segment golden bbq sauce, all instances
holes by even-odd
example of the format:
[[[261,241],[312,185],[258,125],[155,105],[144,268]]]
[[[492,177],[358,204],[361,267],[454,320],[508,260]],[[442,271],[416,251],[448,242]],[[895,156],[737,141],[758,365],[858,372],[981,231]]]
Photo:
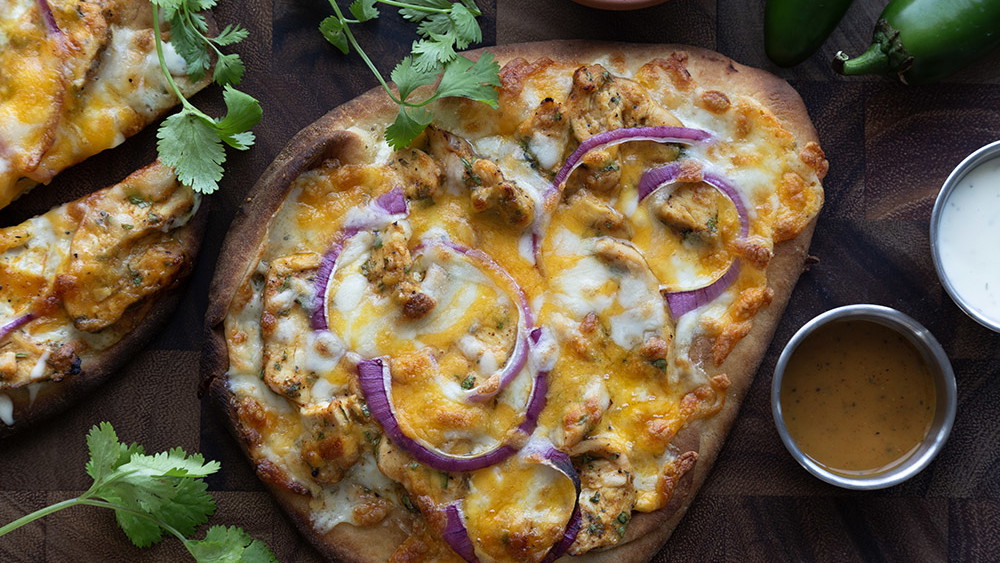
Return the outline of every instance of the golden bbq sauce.
[[[785,370],[780,393],[780,403],[788,432],[804,454],[831,471],[848,475],[873,474],[887,470],[906,459],[923,441],[934,417],[936,399],[934,379],[922,355],[906,337],[887,327],[873,321],[835,321],[816,330],[799,344]]]

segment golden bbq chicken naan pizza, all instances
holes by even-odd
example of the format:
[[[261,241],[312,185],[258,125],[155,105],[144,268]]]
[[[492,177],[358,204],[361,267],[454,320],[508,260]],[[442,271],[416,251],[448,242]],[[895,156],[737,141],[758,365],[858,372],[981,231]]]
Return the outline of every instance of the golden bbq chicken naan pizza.
[[[800,98],[786,83],[766,72],[744,67],[716,53],[685,46],[552,42],[490,48],[502,66],[498,109],[453,98],[435,107],[436,121],[408,149],[390,150],[383,137],[396,107],[377,90],[339,107],[297,135],[262,177],[228,237],[213,286],[204,384],[225,409],[258,474],[318,548],[331,557],[354,561],[552,561],[568,555],[579,561],[643,560],[655,554],[691,502],[730,426],[803,264],[823,195],[821,181],[828,167]]]

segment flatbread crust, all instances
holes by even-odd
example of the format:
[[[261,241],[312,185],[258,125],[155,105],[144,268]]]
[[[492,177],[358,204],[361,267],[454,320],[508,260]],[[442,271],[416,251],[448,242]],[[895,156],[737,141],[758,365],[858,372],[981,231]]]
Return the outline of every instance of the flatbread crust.
[[[202,391],[222,405],[245,452],[254,439],[242,428],[225,378],[228,362],[223,322],[238,287],[245,281],[267,235],[268,223],[262,219],[272,217],[285,199],[294,178],[330,156],[346,155],[357,148],[342,130],[358,123],[392,119],[397,107],[377,87],[330,112],[295,135],[255,185],[227,235],[212,285],[206,321],[207,342],[202,364]],[[571,558],[577,562],[645,561],[652,557],[669,537],[692,502],[720,450],[768,346],[804,264],[816,221],[815,217],[794,239],[776,244],[767,270],[768,286],[775,293],[770,305],[756,314],[751,332],[742,339],[715,372],[727,374],[731,382],[723,408],[714,416],[689,423],[672,442],[679,450],[697,452],[697,463],[681,479],[667,507],[650,513],[635,513],[622,541],[612,548]],[[686,45],[658,45],[584,41],[548,41],[487,48],[502,66],[516,57],[531,61],[543,58],[587,64],[601,58],[646,61],[680,52],[687,53],[686,68],[700,87],[749,96],[770,110],[801,146],[819,139],[799,94],[785,81],[766,71],[744,66],[716,52]],[[405,536],[392,516],[371,529],[342,524],[321,535],[310,527],[308,499],[271,483],[268,466],[255,469],[300,530],[322,554],[341,561],[385,561]],[[484,49],[468,53],[474,60]]]

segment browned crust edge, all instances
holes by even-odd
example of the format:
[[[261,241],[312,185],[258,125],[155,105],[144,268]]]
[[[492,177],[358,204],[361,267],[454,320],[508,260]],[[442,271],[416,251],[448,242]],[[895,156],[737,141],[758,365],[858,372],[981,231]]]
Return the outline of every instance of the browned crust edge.
[[[188,229],[190,262],[172,286],[163,293],[150,298],[155,300],[136,327],[115,344],[95,357],[82,363],[80,374],[68,377],[60,382],[46,382],[39,389],[33,402],[26,387],[2,392],[13,400],[15,425],[11,426],[0,424],[0,440],[37,425],[52,416],[83,400],[85,396],[113,376],[129,359],[146,346],[169,319],[181,300],[186,282],[194,270],[204,234],[210,209],[206,197],[192,220],[181,229]],[[126,311],[126,315],[143,313],[134,307]]]
[[[723,409],[711,418],[688,425],[673,443],[682,451],[697,451],[698,463],[681,480],[667,507],[649,514],[636,514],[622,543],[609,550],[589,553],[571,560],[585,562],[646,561],[668,540],[708,475],[764,355],[802,269],[816,222],[815,217],[795,239],[778,244],[768,270],[768,286],[775,291],[771,305],[758,313],[752,329],[715,372],[728,374],[731,382]],[[283,202],[293,178],[336,142],[334,130],[395,109],[378,87],[337,108],[298,133],[283,150],[254,187],[227,236],[223,251],[213,281],[206,325],[207,341],[202,364],[203,390],[211,389],[210,395],[223,406],[244,452],[249,446],[239,430],[239,421],[223,376],[228,366],[227,351],[222,326],[227,307],[246,274],[247,250],[257,251],[267,232],[267,224],[258,218],[273,216]],[[653,45],[573,40],[504,45],[469,52],[473,58],[484,51],[493,53],[501,65],[518,56],[529,61],[546,57],[559,61],[576,61],[583,65],[599,58],[645,61],[682,51],[688,54],[687,67],[698,86],[749,96],[768,108],[795,137],[800,146],[819,140],[802,99],[787,82],[766,71],[744,66],[717,52],[685,45]],[[387,539],[381,527],[366,529],[340,525],[326,534],[317,534],[309,525],[307,499],[268,484],[281,506],[298,525],[299,531],[326,556],[351,561],[385,561]]]

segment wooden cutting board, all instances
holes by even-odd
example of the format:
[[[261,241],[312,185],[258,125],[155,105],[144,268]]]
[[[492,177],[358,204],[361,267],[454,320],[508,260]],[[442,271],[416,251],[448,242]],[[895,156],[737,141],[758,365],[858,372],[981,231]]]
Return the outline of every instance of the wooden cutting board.
[[[884,3],[856,2],[820,53],[792,70],[777,69],[764,57],[761,0],[672,0],[654,8],[631,12],[601,12],[563,0],[482,0],[485,44],[560,38],[686,43],[717,50],[745,64],[766,68],[788,79],[802,93],[832,167],[825,183],[827,201],[810,252],[821,260],[802,276],[727,443],[702,491],[677,531],[655,560],[895,560],[996,559],[1000,542],[1000,337],[969,320],[948,298],[935,277],[928,244],[928,222],[935,195],[947,174],[967,154],[1000,136],[1000,52],[941,84],[911,89],[876,78],[842,78],[829,71],[828,61],[839,47],[856,54],[869,42],[871,28]],[[213,406],[202,404],[196,395],[203,317],[212,270],[227,227],[249,188],[289,137],[324,113],[376,84],[357,56],[344,56],[324,42],[316,27],[331,11],[326,0],[222,0],[216,16],[220,24],[239,23],[250,29],[250,38],[238,47],[249,67],[243,89],[261,100],[265,113],[252,151],[230,154],[222,191],[211,198],[212,216],[204,250],[179,310],[160,336],[107,385],[59,417],[0,444],[0,523],[80,493],[88,486],[84,437],[89,428],[104,419],[113,423],[123,440],[140,442],[151,452],[179,445],[221,462],[223,471],[207,480],[220,508],[211,523],[239,526],[268,543],[283,562],[319,560],[262,488]],[[951,357],[958,379],[959,408],[952,438],[930,468],[903,485],[877,492],[847,492],[814,480],[787,455],[774,429],[769,404],[770,378],[778,353],[797,328],[818,313],[848,303],[875,303],[901,309],[932,330]],[[130,545],[106,511],[84,507],[58,513],[0,539],[0,561],[176,561],[188,557],[176,540],[141,550]],[[0,213],[0,225],[9,225],[117,180],[155,158],[155,135],[152,127],[119,147],[77,166]],[[414,36],[386,6],[382,19],[362,27],[358,38],[385,73],[407,52]],[[218,116],[223,110],[218,89],[211,87],[193,100]]]

